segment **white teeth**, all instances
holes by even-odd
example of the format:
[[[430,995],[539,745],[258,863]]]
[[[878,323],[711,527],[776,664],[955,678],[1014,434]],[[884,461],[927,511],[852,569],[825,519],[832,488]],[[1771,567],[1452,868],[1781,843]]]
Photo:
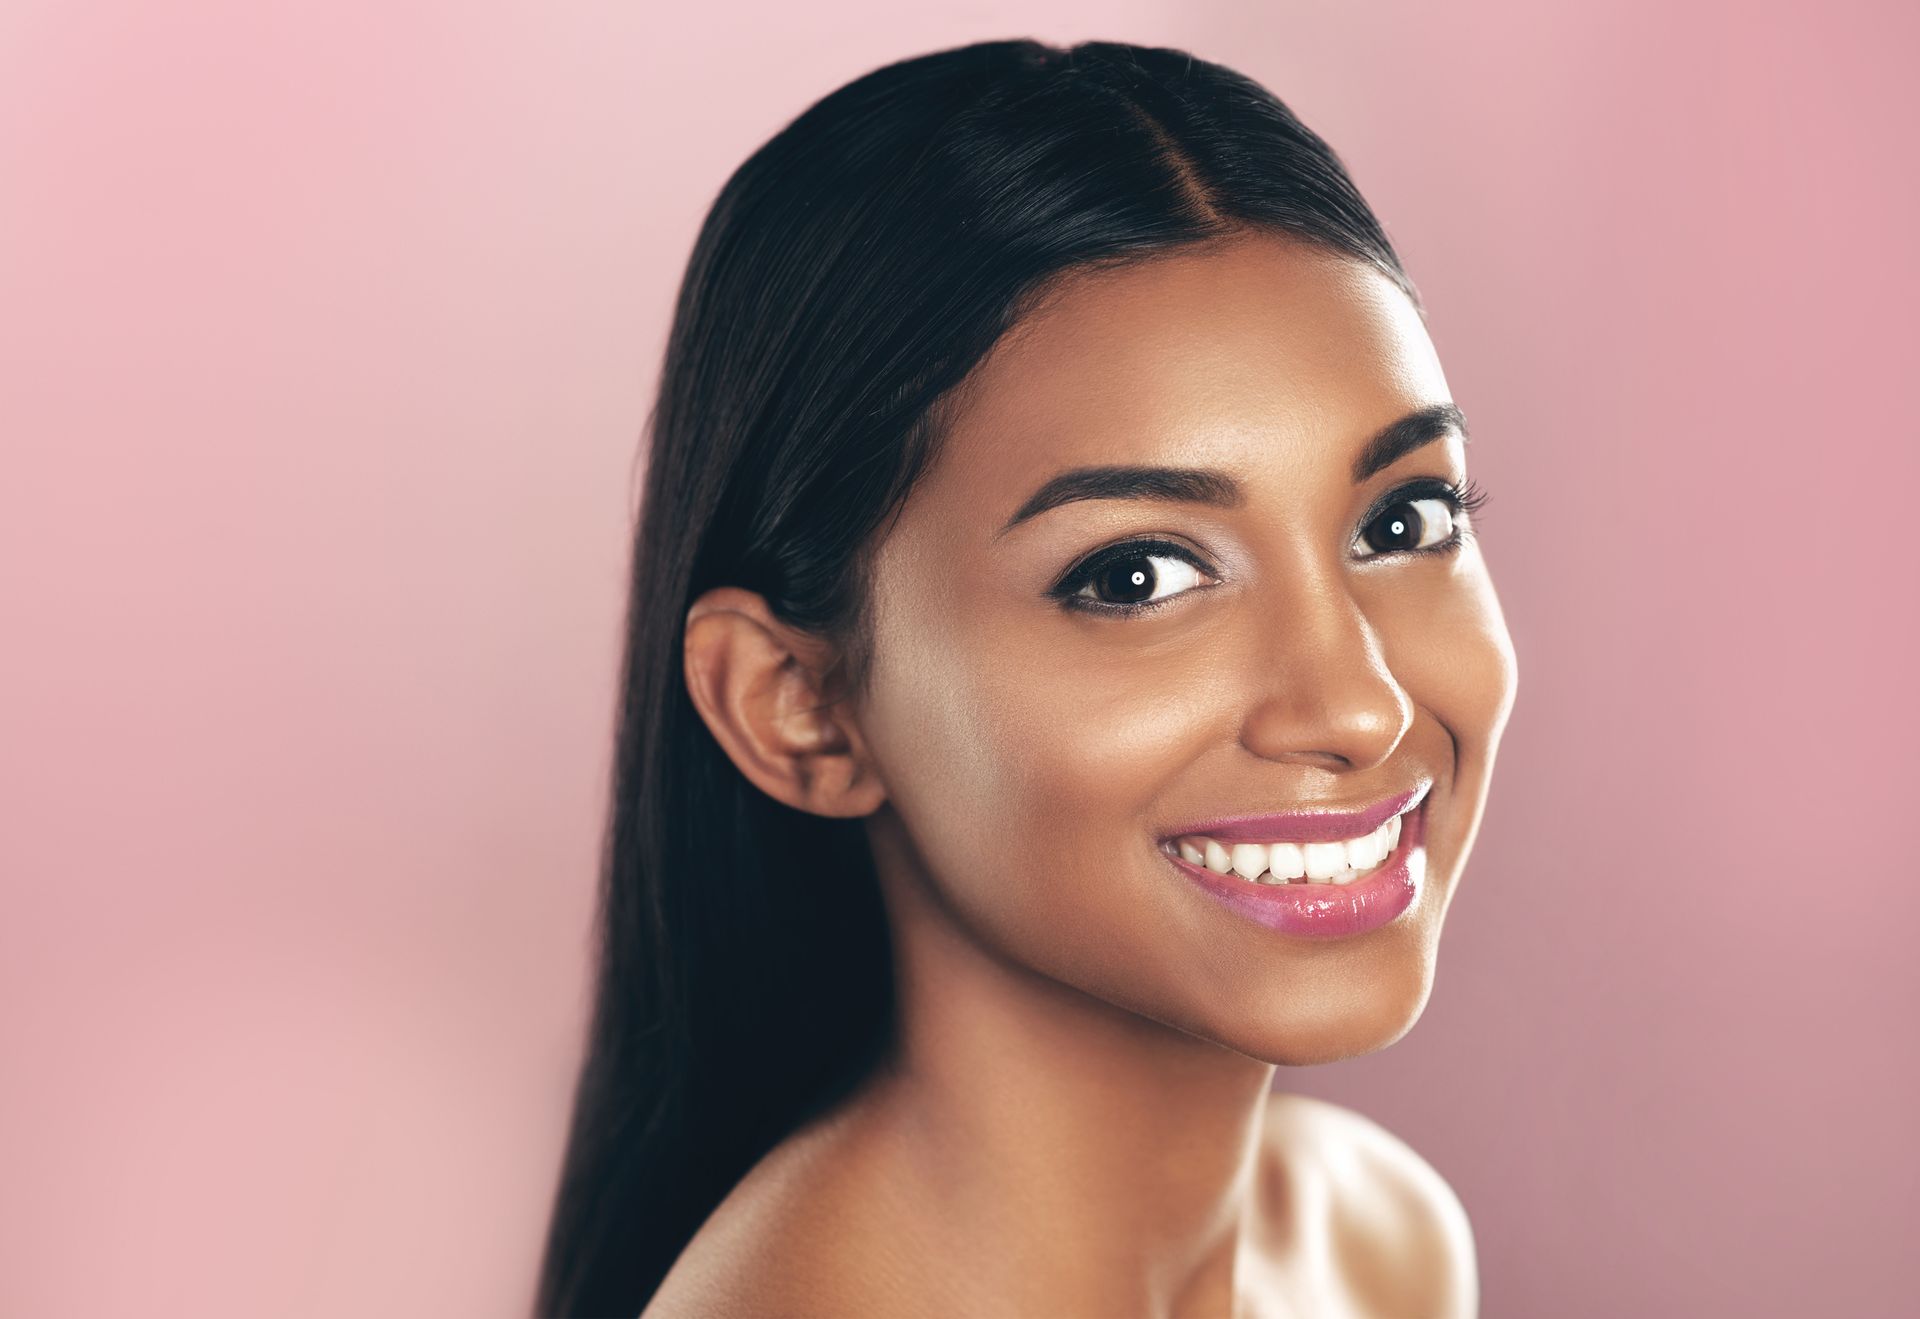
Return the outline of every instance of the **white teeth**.
[[[1277,884],[1302,880],[1315,883],[1349,884],[1367,875],[1383,863],[1397,848],[1401,834],[1401,816],[1396,815],[1371,833],[1360,838],[1330,843],[1235,843],[1228,846],[1214,839],[1196,836],[1177,840],[1178,854],[1190,864],[1202,865],[1219,874],[1233,873],[1250,882]]]
[[[1379,864],[1386,854],[1386,840],[1383,830],[1377,830],[1363,838],[1349,841],[1346,845],[1347,866],[1356,871],[1365,871]]]
[[[1268,867],[1268,847],[1255,843],[1237,843],[1231,849],[1232,869],[1245,879],[1256,880]]]
[[[1323,882],[1330,881],[1332,876],[1347,865],[1346,847],[1343,843],[1307,843],[1303,848],[1307,880]]]
[[[1278,879],[1291,880],[1303,878],[1306,874],[1304,856],[1299,844],[1287,842],[1272,844],[1270,865],[1273,876]]]

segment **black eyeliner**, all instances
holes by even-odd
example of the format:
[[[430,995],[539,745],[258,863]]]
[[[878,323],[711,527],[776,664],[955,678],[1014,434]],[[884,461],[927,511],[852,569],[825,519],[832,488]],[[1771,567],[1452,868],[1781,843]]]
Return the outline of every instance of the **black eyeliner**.
[[[1459,483],[1436,477],[1420,477],[1409,481],[1383,495],[1363,517],[1360,524],[1363,529],[1382,514],[1399,503],[1422,498],[1438,498],[1447,502],[1456,513],[1470,517],[1487,503],[1488,495],[1470,476]]]
[[[1048,593],[1065,607],[1083,612],[1137,614],[1150,612],[1173,599],[1129,605],[1077,600],[1077,593],[1105,568],[1115,563],[1152,556],[1176,557],[1210,576],[1215,571],[1191,549],[1175,542],[1154,538],[1136,538],[1116,543],[1096,552],[1074,566]]]
[[[1129,604],[1083,600],[1077,595],[1101,570],[1118,562],[1147,557],[1173,557],[1212,577],[1215,570],[1186,545],[1155,537],[1136,537],[1100,549],[1075,565],[1046,593],[1063,608],[1075,612],[1132,617],[1148,614],[1179,599],[1185,592],[1159,600]],[[1366,513],[1359,524],[1360,533],[1383,513],[1400,504],[1430,498],[1443,500],[1455,514],[1452,533],[1446,541],[1420,549],[1375,552],[1364,557],[1371,559],[1403,554],[1424,555],[1457,552],[1475,532],[1473,515],[1486,505],[1488,495],[1470,476],[1459,482],[1430,476],[1411,479],[1383,495]]]
[[[1453,515],[1451,535],[1444,541],[1428,547],[1374,552],[1361,556],[1368,560],[1405,555],[1449,554],[1461,549],[1476,533],[1476,515],[1488,501],[1488,494],[1470,476],[1458,482],[1443,478],[1428,476],[1413,479],[1382,495],[1362,518],[1356,537],[1363,535],[1367,527],[1393,507],[1421,499],[1439,499],[1448,505]]]

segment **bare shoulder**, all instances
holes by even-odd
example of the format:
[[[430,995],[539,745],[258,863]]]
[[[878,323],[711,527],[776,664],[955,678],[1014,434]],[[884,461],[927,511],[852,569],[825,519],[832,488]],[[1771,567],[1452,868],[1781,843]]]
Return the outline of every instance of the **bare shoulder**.
[[[809,1319],[813,1316],[907,1315],[919,1312],[907,1259],[926,1244],[914,1239],[909,1216],[896,1213],[884,1189],[877,1190],[864,1144],[845,1124],[819,1124],[788,1137],[758,1162],[708,1217],[678,1256],[641,1319],[689,1319],[728,1314],[780,1315],[785,1319]]]
[[[1473,1319],[1479,1305],[1476,1251],[1470,1221],[1456,1192],[1417,1151],[1382,1125],[1352,1109],[1313,1097],[1276,1093],[1266,1111],[1266,1154],[1272,1165],[1309,1186],[1313,1198],[1324,1205],[1324,1229],[1338,1276],[1364,1314],[1386,1317],[1420,1316],[1424,1319]]]

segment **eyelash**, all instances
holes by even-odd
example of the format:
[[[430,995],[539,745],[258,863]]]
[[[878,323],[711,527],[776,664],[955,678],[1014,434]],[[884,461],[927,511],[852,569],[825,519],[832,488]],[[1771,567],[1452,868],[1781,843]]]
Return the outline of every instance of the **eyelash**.
[[[1077,612],[1135,617],[1154,612],[1187,596],[1187,590],[1158,600],[1128,605],[1082,599],[1078,593],[1109,565],[1149,556],[1176,558],[1211,576],[1215,570],[1187,546],[1153,537],[1120,542],[1096,552],[1073,567],[1048,593],[1065,609]],[[1369,560],[1408,555],[1456,554],[1475,533],[1475,517],[1488,501],[1488,493],[1470,478],[1458,483],[1430,476],[1408,482],[1379,499],[1360,520],[1361,531],[1392,507],[1419,499],[1436,498],[1447,503],[1452,514],[1453,532],[1444,542],[1424,548],[1379,552],[1365,556]]]

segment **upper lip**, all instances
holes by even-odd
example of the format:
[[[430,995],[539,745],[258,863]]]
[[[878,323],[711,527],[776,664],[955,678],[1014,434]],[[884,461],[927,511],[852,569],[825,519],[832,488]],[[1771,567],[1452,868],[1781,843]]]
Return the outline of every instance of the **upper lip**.
[[[1323,843],[1350,840],[1368,835],[1395,816],[1411,810],[1421,802],[1431,786],[1430,781],[1371,805],[1351,811],[1333,810],[1221,817],[1185,826],[1165,835],[1165,840],[1196,835],[1212,838],[1221,842],[1272,842]]]

